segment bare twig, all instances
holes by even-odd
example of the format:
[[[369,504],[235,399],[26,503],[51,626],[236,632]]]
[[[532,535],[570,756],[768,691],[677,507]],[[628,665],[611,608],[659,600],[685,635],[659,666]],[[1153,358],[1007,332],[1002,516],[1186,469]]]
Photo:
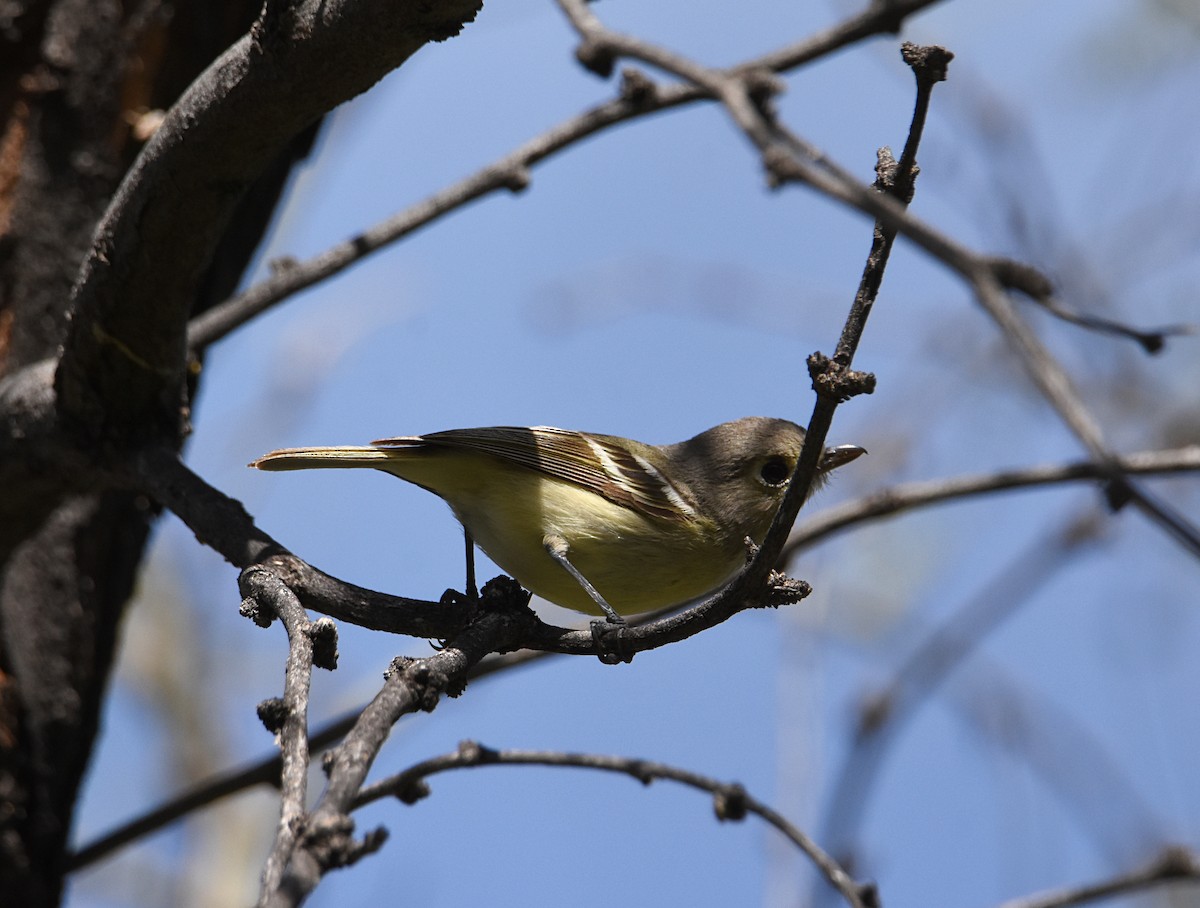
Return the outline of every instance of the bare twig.
[[[1164,326],[1154,329],[1140,329],[1102,317],[1077,312],[1069,308],[1054,296],[1054,287],[1040,272],[1023,263],[1004,259],[994,259],[993,270],[996,278],[1005,288],[1018,291],[1058,319],[1096,332],[1130,339],[1138,343],[1148,354],[1157,354],[1164,348],[1168,338],[1198,333],[1194,323]]]
[[[1138,892],[1160,886],[1183,882],[1195,884],[1200,881],[1200,858],[1191,850],[1181,846],[1173,846],[1167,848],[1146,867],[1096,883],[1075,887],[1067,887],[1045,893],[1004,902],[999,908],[1068,908],[1128,893]]]
[[[977,299],[1014,347],[1039,390],[1089,452],[1108,470],[1109,498],[1115,507],[1129,500],[1178,543],[1200,558],[1200,530],[1164,502],[1160,501],[1123,475],[1104,443],[1101,432],[1076,393],[1066,373],[1016,313],[998,277],[1009,273],[1008,263],[981,257],[936,234],[905,215],[906,198],[868,197],[856,182],[830,166],[825,156],[797,155],[797,140],[783,137],[765,108],[764,99],[779,88],[749,74],[733,74],[705,68],[650,43],[606,29],[581,0],[557,0],[582,39],[578,55],[587,66],[603,74],[617,56],[634,57],[699,85],[719,98],[735,123],[758,149],[772,179],[803,181],[874,214],[884,237],[902,232],[960,272],[972,285]],[[918,102],[905,155],[916,148],[931,87],[943,78],[949,55],[943,50],[936,57],[906,44],[905,55],[918,77]],[[832,408],[822,403],[838,395],[821,395],[820,382],[832,377],[827,365],[810,363],[810,369],[822,368],[822,376],[814,375],[819,396],[809,427],[809,440],[819,451],[832,417]],[[805,494],[815,472],[816,452],[802,457],[796,471],[801,489]],[[775,523],[794,521],[799,505],[793,499],[795,480]],[[850,367],[841,357],[847,338],[861,333],[850,331],[853,315],[833,360],[836,372]],[[765,558],[777,555],[780,543],[772,531],[763,547]]]
[[[1096,520],[1094,513],[1071,519],[1038,537],[960,608],[956,609],[944,626],[933,631],[895,670],[890,681],[874,694],[864,698],[852,747],[834,782],[821,836],[842,860],[847,860],[851,843],[856,840],[873,786],[880,773],[890,744],[896,741],[905,723],[955,669],[962,665],[989,633],[1030,600],[1032,596],[1095,540]]]
[[[705,88],[691,83],[657,86],[632,70],[627,74],[621,97],[589,109],[523,144],[500,160],[372,228],[308,261],[284,263],[267,279],[192,320],[187,339],[192,349],[201,349],[282,300],[337,273],[446,214],[496,191],[522,191],[529,183],[531,169],[540,162],[598,132],[636,118],[714,98]],[[896,0],[868,3],[862,12],[823,32],[723,71],[731,75],[792,70],[873,35],[897,32],[906,19],[940,0]]]
[[[68,858],[69,870],[77,870],[102,860],[114,852],[224,798],[261,785],[279,786],[282,769],[282,756],[275,754],[238,769],[224,772],[198,783],[186,792],[147,811],[81,847]],[[532,664],[553,655],[552,653],[524,650],[517,652],[490,656],[477,665],[468,675],[469,681],[474,682],[510,669]],[[361,707],[328,721],[309,736],[307,746],[310,754],[321,753],[343,738],[357,720]]]
[[[278,737],[281,754],[281,812],[274,845],[264,865],[261,892],[271,892],[277,887],[303,827],[306,814],[309,755],[307,727],[308,704],[312,667],[318,665],[332,669],[336,663],[336,629],[327,617],[311,622],[294,594],[272,573],[260,567],[249,567],[240,575],[239,584],[244,598],[242,612],[264,626],[277,616],[285,626],[289,643],[289,653],[285,668],[285,686],[282,701],[269,701],[259,706],[260,717]]]
[[[1093,459],[1104,467],[1108,484],[1106,493],[1113,508],[1132,503],[1171,538],[1195,557],[1200,558],[1200,530],[1175,510],[1132,481],[1121,469],[1118,458],[1108,449],[1099,426],[1084,405],[1065,370],[1051,355],[1032,330],[1017,314],[1010,300],[995,277],[989,273],[979,273],[973,281],[977,299],[1014,348],[1034,383],[1065,424],[1090,453]]]
[[[761,553],[763,560],[777,565],[802,502],[807,497],[836,407],[852,394],[874,391],[874,375],[852,371],[853,358],[880,288],[895,237],[895,228],[877,219],[874,230],[872,244],[856,294],[832,360],[815,353],[809,360],[809,370],[817,397],[806,435],[805,445],[786,497]],[[940,73],[932,75],[929,68],[912,66],[919,86],[913,116],[901,163],[894,167],[887,167],[890,156],[880,152],[879,174],[875,189],[880,196],[890,196],[906,207],[912,199],[917,171],[916,157],[933,85],[944,78],[944,70],[950,55],[939,47],[937,57],[942,61]],[[774,154],[770,148],[764,148],[764,154]],[[794,495],[800,499],[794,503],[788,500]]]
[[[877,244],[865,267],[862,281],[832,360],[818,354],[809,358],[809,369],[817,399],[807,427],[805,443],[783,500],[771,528],[751,562],[731,587],[740,597],[764,584],[784,545],[787,534],[810,491],[836,406],[851,395],[873,391],[874,376],[851,371],[853,356],[881,281],[892,242],[885,235],[896,226],[884,221],[877,228]],[[770,173],[778,158],[792,159],[788,142],[780,139],[768,107],[770,97],[781,89],[770,76],[754,71],[709,69],[653,43],[607,29],[582,0],[558,0],[559,5],[581,39],[576,55],[585,66],[601,75],[608,75],[617,56],[637,59],[691,82],[719,99],[737,126],[759,150]],[[907,147],[915,154],[930,92],[920,91]],[[862,188],[853,179],[847,179],[847,190],[861,194]],[[907,197],[898,205],[902,212]]]
[[[259,904],[273,908],[299,905],[329,869],[347,866],[379,848],[387,834],[379,828],[356,840],[353,835],[354,824],[349,815],[371,766],[394,724],[404,715],[419,711],[433,711],[443,694],[457,695],[462,691],[469,671],[491,652],[513,648],[522,633],[520,617],[509,611],[483,611],[472,624],[435,654],[422,659],[396,659],[381,690],[359,716],[350,732],[325,761],[329,780],[320,800],[310,813],[279,884],[273,890],[264,891]],[[486,585],[482,595],[489,596]]]
[[[876,518],[1003,491],[1034,488],[1065,483],[1103,479],[1108,475],[1106,467],[1091,461],[1029,467],[927,481],[906,483],[877,491],[867,496],[818,512],[801,522],[789,538],[782,557],[785,562],[799,552],[844,530]],[[1144,475],[1167,474],[1200,471],[1200,444],[1176,449],[1139,452],[1118,457],[1118,462],[1125,473]]]
[[[135,474],[123,478],[175,513],[195,534],[198,540],[223,556],[230,564],[242,569],[259,564],[269,567],[299,598],[302,604],[339,620],[374,629],[420,637],[439,638],[454,636],[469,618],[469,610],[456,602],[430,602],[379,593],[340,581],[308,565],[259,528],[240,504],[203,480],[186,466],[174,451],[163,447],[141,451],[132,465]]]
[[[582,768],[625,774],[646,785],[657,779],[673,781],[711,794],[714,799],[714,809],[719,820],[742,820],[748,812],[757,815],[781,832],[815,864],[828,882],[852,908],[864,908],[873,898],[870,886],[858,883],[805,833],[772,808],[747,793],[743,787],[735,783],[723,783],[711,778],[663,763],[617,756],[551,751],[493,750],[471,741],[463,741],[456,751],[421,762],[400,773],[363,789],[355,803],[356,807],[384,797],[394,796],[410,804],[430,794],[425,779],[439,772],[491,765],[533,765]]]

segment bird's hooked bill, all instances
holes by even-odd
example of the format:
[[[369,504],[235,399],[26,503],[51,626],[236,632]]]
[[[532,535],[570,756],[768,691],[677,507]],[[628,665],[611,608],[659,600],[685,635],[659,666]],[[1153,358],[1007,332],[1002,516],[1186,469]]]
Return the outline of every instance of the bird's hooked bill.
[[[820,469],[826,471],[834,469],[850,462],[867,453],[866,449],[852,444],[844,444],[826,448],[821,458]]]

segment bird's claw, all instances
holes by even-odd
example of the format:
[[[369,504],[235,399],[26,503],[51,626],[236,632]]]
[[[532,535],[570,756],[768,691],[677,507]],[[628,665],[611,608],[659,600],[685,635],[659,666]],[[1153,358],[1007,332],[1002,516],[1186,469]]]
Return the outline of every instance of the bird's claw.
[[[620,619],[614,621],[610,618],[606,620],[597,619],[592,621],[590,627],[594,646],[598,657],[602,663],[610,665],[632,662],[634,653],[629,644],[626,623]]]

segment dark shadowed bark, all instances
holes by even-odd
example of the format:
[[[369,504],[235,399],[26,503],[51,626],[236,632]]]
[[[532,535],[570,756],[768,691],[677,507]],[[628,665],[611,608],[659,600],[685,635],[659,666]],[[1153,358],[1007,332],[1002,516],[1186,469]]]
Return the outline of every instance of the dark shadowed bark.
[[[13,29],[0,34],[0,291],[0,376],[12,376],[24,366],[53,357],[68,338],[71,291],[99,220],[138,153],[157,110],[166,109],[216,56],[248,29],[260,5],[252,0],[173,4],[64,0],[25,3]],[[55,905],[61,889],[63,853],[79,784],[91,751],[122,610],[130,593],[155,511],[144,498],[125,490],[99,488],[91,475],[64,468],[47,447],[0,458],[0,786],[0,888],[9,904]],[[310,128],[262,176],[240,203],[223,238],[201,274],[191,308],[199,311],[231,293],[265,228],[295,156],[304,153],[312,138]],[[91,433],[78,440],[82,449],[107,443]],[[183,415],[194,388],[191,381],[181,385]],[[187,420],[180,419],[171,442],[181,445]]]

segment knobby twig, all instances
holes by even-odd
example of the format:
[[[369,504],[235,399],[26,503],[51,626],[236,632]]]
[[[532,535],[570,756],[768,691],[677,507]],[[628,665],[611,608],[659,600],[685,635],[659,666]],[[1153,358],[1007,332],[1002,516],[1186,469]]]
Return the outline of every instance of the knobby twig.
[[[261,785],[279,787],[282,770],[282,756],[275,754],[238,769],[223,772],[197,783],[187,791],[135,817],[79,848],[68,858],[69,870],[77,870],[102,860],[121,848],[156,832],[201,809],[225,798]],[[471,682],[494,676],[506,670],[532,664],[555,654],[526,650],[518,652],[489,656],[467,674]],[[310,755],[321,753],[342,739],[353,727],[361,711],[361,707],[326,722],[308,736],[307,747]]]
[[[132,464],[133,473],[122,477],[122,481],[142,491],[171,511],[191,529],[201,543],[215,550],[236,568],[245,569],[255,565],[269,567],[296,594],[302,604],[337,619],[368,628],[426,638],[445,638],[457,634],[470,618],[469,609],[454,602],[437,603],[378,593],[338,580],[310,566],[257,527],[241,503],[225,495],[189,469],[172,449],[153,447],[139,453]]]
[[[1059,320],[1100,333],[1131,339],[1147,353],[1156,354],[1164,350],[1167,338],[1196,334],[1198,327],[1194,324],[1165,325],[1154,329],[1140,329],[1102,317],[1074,311],[1055,297],[1053,285],[1039,272],[1024,263],[996,258],[993,269],[994,275],[1005,288],[1018,291]]]
[[[805,833],[777,812],[745,791],[742,785],[726,783],[667,764],[618,756],[550,751],[494,750],[471,741],[463,741],[456,751],[421,762],[396,775],[364,788],[356,802],[356,807],[384,797],[394,796],[410,804],[430,794],[426,779],[439,772],[492,765],[532,765],[581,768],[625,774],[646,785],[658,779],[673,781],[711,794],[714,799],[714,809],[719,820],[741,820],[749,813],[755,814],[780,831],[814,863],[828,882],[852,908],[864,908],[876,904],[873,886],[858,883]]]
[[[433,639],[453,637],[469,619],[469,610],[455,597],[439,603],[376,592],[336,579],[308,565],[256,526],[240,504],[197,477],[171,450],[153,449],[141,453],[133,465],[137,474],[122,481],[134,484],[175,513],[203,541],[240,569],[260,563],[278,574],[308,608],[364,628]],[[1083,478],[1103,471],[1098,465],[1083,463],[1052,467],[1042,467],[951,481],[944,487],[937,483],[900,486],[856,504],[842,506],[803,525],[790,550],[872,517],[990,491]],[[765,593],[738,579],[713,596],[682,611],[628,628],[626,644],[633,653],[675,643],[717,624],[744,608],[777,606],[795,599],[795,589],[777,578]],[[596,655],[595,643],[590,632],[537,623],[520,645],[536,650],[574,655]],[[1196,469],[1196,451],[1188,447],[1175,452],[1143,452],[1122,460],[1133,472],[1154,473]]]
[[[765,540],[743,573],[715,599],[715,612],[762,588],[780,555],[788,533],[812,485],[836,407],[849,397],[874,390],[874,376],[851,371],[853,356],[880,285],[897,224],[882,220],[877,226],[876,239],[833,359],[817,354],[809,358],[809,368],[817,398],[806,432],[806,439],[786,493]],[[793,158],[788,142],[780,137],[768,101],[781,89],[772,75],[757,71],[723,71],[703,67],[680,55],[644,40],[607,29],[582,0],[557,0],[580,39],[576,54],[582,64],[602,76],[608,76],[617,57],[634,58],[694,84],[719,99],[736,125],[758,149],[770,173],[779,158]],[[933,84],[943,78],[949,54],[941,49],[923,52],[940,60],[940,68],[926,65],[913,54],[909,60],[918,79],[917,102],[901,167],[906,171],[897,181],[898,170],[879,180],[871,202],[888,195],[900,197],[891,203],[902,212],[911,196],[915,172],[915,157]],[[861,194],[858,183],[850,178],[844,191]],[[807,595],[807,588],[799,589],[800,596]]]
[[[535,137],[496,162],[352,238],[302,263],[286,257],[274,262],[272,276],[192,320],[187,337],[192,350],[201,350],[277,303],[336,274],[445,215],[496,191],[520,192],[529,186],[533,166],[601,131],[636,118],[714,98],[714,93],[689,82],[660,86],[635,69],[624,70],[619,98],[593,107]],[[872,3],[862,12],[817,35],[718,72],[761,79],[762,73],[784,73],[826,56],[848,44],[878,34],[898,32],[906,19],[939,0],[910,0],[906,2]],[[1192,332],[1192,326],[1141,329],[1071,312],[1053,297],[1054,286],[1032,266],[999,258],[976,257],[989,265],[1004,285],[1024,293],[1058,317],[1097,331],[1132,338],[1151,353],[1162,349],[1167,337]],[[830,173],[832,184],[810,172],[805,179],[821,190],[878,218],[869,193],[854,177],[807,143],[791,136],[806,156]],[[929,251],[956,249],[947,238],[933,239],[936,233],[895,207],[887,215],[925,238]],[[972,254],[960,249],[944,261],[956,270]]]
[[[262,626],[267,626],[278,617],[285,627],[289,643],[283,698],[260,703],[259,714],[267,728],[277,735],[281,752],[281,812],[274,845],[264,866],[261,891],[267,893],[277,888],[297,840],[303,829],[307,804],[307,773],[309,765],[308,728],[308,702],[313,665],[333,670],[336,666],[336,628],[327,617],[311,622],[293,593],[272,573],[260,567],[251,567],[241,573],[239,586],[244,597],[242,613]]]
[[[851,364],[880,288],[896,235],[895,228],[877,219],[874,230],[872,244],[853,303],[832,360],[815,353],[809,360],[809,369],[817,396],[797,470],[771,532],[776,538],[764,544],[763,557],[779,564],[788,533],[793,525],[801,503],[807,495],[837,406],[852,394],[873,392],[875,380],[873,375],[854,371]],[[924,48],[919,56],[912,45],[904,44],[904,53],[917,79],[917,93],[913,116],[901,161],[895,164],[885,148],[880,152],[875,189],[878,195],[894,198],[906,207],[913,197],[918,170],[916,157],[934,84],[945,78],[945,68],[952,56],[942,48]],[[938,67],[918,65],[914,60],[937,60]],[[773,144],[763,148],[765,154],[773,154]],[[799,499],[793,504],[788,500],[794,493]]]
[[[1121,472],[1098,427],[1082,403],[1066,373],[1017,314],[1006,294],[1000,276],[1011,277],[1014,270],[1009,263],[982,257],[929,230],[905,214],[908,198],[900,191],[871,195],[824,157],[780,133],[767,106],[767,100],[781,89],[772,78],[707,69],[648,42],[608,30],[581,0],[557,0],[582,39],[577,55],[585,65],[604,75],[617,55],[636,58],[703,87],[720,100],[738,127],[758,149],[770,177],[777,182],[801,181],[874,214],[885,237],[901,231],[968,279],[978,301],[1013,346],[1034,383],[1068,427],[1108,472],[1109,498],[1114,508],[1130,501],[1178,543],[1200,558],[1200,530],[1165,503],[1157,500]],[[913,166],[932,86],[945,78],[945,68],[952,56],[943,50],[905,45],[904,53],[918,80],[917,106],[905,152]],[[833,412],[825,405],[818,386],[819,400],[809,425],[812,445],[823,445]],[[799,506],[790,489],[778,516],[793,522]],[[815,471],[817,454],[801,457],[800,465],[810,478],[800,483],[805,493]],[[823,374],[813,376],[818,385],[834,376],[825,362],[809,363]],[[763,557],[777,555],[779,545],[773,528]],[[903,159],[898,169],[906,179],[915,174]],[[850,368],[834,354],[834,372]],[[847,330],[839,347],[839,355],[847,338],[862,333]]]
[[[534,138],[487,167],[352,238],[307,261],[281,260],[270,277],[191,321],[187,340],[194,351],[205,348],[263,311],[294,294],[332,276],[450,212],[497,191],[519,192],[528,187],[533,166],[597,133],[630,120],[708,100],[715,97],[701,86],[688,82],[664,86],[655,84],[634,69],[625,72],[619,98],[593,107]],[[729,75],[790,71],[829,55],[846,46],[878,34],[896,33],[909,17],[941,0],[897,0],[868,3],[863,11],[818,34],[725,70]]]
[[[521,618],[511,610],[481,611],[473,622],[435,654],[421,659],[395,659],[381,690],[364,709],[343,741],[328,755],[325,764],[329,781],[318,803],[305,818],[302,831],[276,888],[263,891],[258,905],[271,908],[299,905],[328,870],[347,866],[379,848],[387,836],[383,829],[375,829],[356,841],[350,813],[371,766],[394,724],[403,716],[418,711],[433,711],[444,693],[455,697],[463,690],[469,671],[490,653],[511,648],[522,635]],[[482,593],[488,599],[489,584]]]

